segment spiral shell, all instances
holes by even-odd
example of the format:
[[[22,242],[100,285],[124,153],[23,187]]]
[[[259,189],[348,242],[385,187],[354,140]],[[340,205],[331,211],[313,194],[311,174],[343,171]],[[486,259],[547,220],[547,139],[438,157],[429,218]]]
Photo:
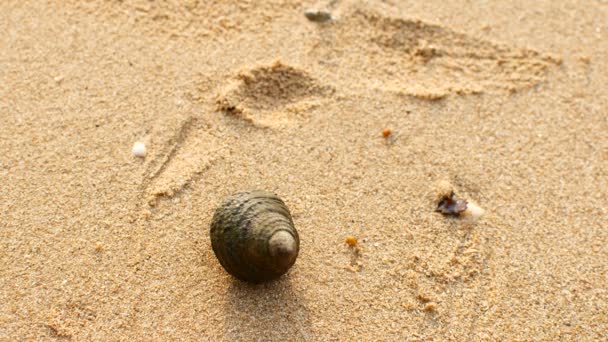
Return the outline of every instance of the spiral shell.
[[[255,191],[242,192],[229,196],[217,209],[213,217],[210,229],[211,244],[214,252],[220,263],[227,272],[242,280],[257,283],[275,279],[286,273],[296,260],[299,250],[299,237],[288,209],[283,201],[274,194],[265,191],[253,190]]]

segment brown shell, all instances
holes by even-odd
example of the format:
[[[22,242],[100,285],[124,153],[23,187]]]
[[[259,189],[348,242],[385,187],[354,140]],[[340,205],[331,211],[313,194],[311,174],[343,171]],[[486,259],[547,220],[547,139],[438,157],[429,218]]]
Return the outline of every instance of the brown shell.
[[[264,191],[255,190],[235,194],[230,196],[217,208],[212,220],[210,230],[211,244],[217,258],[225,270],[232,275],[242,280],[258,283],[275,279],[286,273],[296,260],[299,250],[299,237],[288,209],[283,201],[274,194]]]

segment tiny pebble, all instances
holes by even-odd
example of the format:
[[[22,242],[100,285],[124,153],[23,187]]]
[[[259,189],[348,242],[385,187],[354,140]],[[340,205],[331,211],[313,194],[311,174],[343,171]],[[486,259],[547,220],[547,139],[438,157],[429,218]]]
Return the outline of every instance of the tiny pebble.
[[[146,147],[144,143],[140,142],[135,142],[132,149],[132,152],[134,156],[143,158],[146,154]]]
[[[345,240],[345,241],[348,245],[352,247],[357,246],[358,242],[357,238],[353,236],[347,236]]]
[[[382,135],[386,138],[390,136],[392,132],[391,131],[391,130],[387,128],[388,129],[386,129],[382,131]]]
[[[332,16],[330,12],[323,10],[310,9],[305,11],[305,15],[308,20],[315,22],[325,22],[332,19]]]

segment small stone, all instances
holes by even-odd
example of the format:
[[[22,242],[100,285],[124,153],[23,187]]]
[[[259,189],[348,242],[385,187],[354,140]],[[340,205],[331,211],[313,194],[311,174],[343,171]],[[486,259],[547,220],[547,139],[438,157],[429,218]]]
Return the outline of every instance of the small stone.
[[[135,142],[132,149],[132,152],[134,156],[142,158],[145,157],[146,153],[146,147],[144,143],[140,142]]]
[[[357,238],[353,236],[347,236],[345,240],[345,241],[349,246],[353,247],[357,246],[358,242]]]
[[[305,11],[305,15],[307,19],[314,22],[318,22],[320,23],[328,21],[332,19],[332,15],[329,11],[313,9],[310,9]]]
[[[392,133],[390,129],[386,128],[388,129],[383,130],[382,133],[383,137],[388,138],[391,134]]]

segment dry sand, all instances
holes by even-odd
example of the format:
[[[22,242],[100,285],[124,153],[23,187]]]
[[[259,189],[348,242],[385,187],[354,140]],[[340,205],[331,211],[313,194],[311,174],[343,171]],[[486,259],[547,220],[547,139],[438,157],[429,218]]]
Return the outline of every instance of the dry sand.
[[[608,100],[608,2],[599,0],[481,1],[334,1],[330,3],[299,3],[295,1],[4,1],[0,3],[0,339],[149,340],[604,340],[608,329]],[[211,251],[208,230],[213,210],[225,195],[254,187],[278,193],[290,207],[301,238],[301,255],[288,275],[270,284],[250,285],[233,280],[221,267]],[[487,211],[479,220],[445,217],[435,211],[440,180]],[[321,24],[306,20],[305,9],[328,6],[336,20]],[[135,158],[130,149],[139,139],[147,145],[147,157]],[[359,240],[359,252],[344,242],[350,234]],[[381,132],[388,128],[393,133],[385,139]]]

